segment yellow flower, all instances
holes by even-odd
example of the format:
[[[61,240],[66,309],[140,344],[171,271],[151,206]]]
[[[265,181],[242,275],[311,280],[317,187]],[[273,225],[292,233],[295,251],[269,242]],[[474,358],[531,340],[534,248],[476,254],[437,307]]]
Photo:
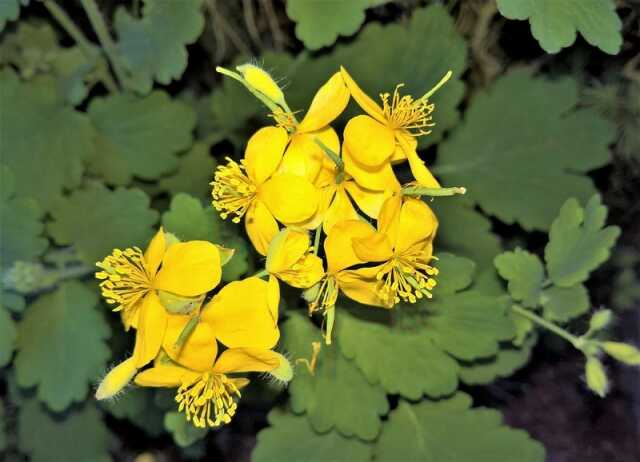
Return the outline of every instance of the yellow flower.
[[[241,377],[229,377],[230,374],[253,372],[266,372],[283,381],[292,379],[292,369],[287,359],[279,353],[272,351],[279,338],[277,322],[277,308],[272,307],[269,297],[268,283],[253,277],[240,281],[232,282],[223,288],[203,309],[200,322],[179,350],[174,349],[175,342],[189,320],[190,316],[176,317],[168,328],[164,347],[171,360],[158,360],[153,367],[139,373],[134,380],[136,384],[149,387],[177,387],[176,399],[180,411],[185,412],[187,418],[197,427],[214,427],[230,422],[237,409],[236,399],[240,397],[240,389],[249,383],[248,379]],[[228,348],[218,355],[217,341]]]
[[[288,136],[286,130],[280,127],[264,127],[256,132],[249,140],[245,153],[245,158],[239,164],[229,158],[227,165],[217,167],[212,185],[213,205],[224,219],[230,215],[234,216],[233,221],[238,223],[244,215],[246,230],[254,246],[259,253],[266,255],[269,243],[279,230],[277,220],[286,225],[293,225],[306,221],[316,213],[319,202],[319,192],[310,181],[299,175],[277,171],[288,143]]]
[[[415,138],[429,133],[433,124],[431,115],[435,108],[434,104],[429,102],[429,97],[451,77],[451,71],[431,90],[416,101],[409,95],[401,96],[399,92],[403,85],[397,85],[393,95],[387,93],[381,94],[382,108],[362,90],[343,67],[341,72],[353,98],[368,115],[356,116],[348,122],[344,132],[344,142],[347,148],[344,155],[345,169],[364,187],[375,190],[383,190],[393,174],[391,164],[408,158],[412,173],[419,184],[426,187],[439,188],[439,184],[419,157],[416,151],[417,143]]]
[[[308,288],[317,283],[324,276],[323,260],[313,253],[308,232],[304,230],[296,230],[285,228],[278,233],[270,243],[265,265],[270,277],[275,277],[294,287],[301,288]]]
[[[433,243],[438,225],[437,217],[423,201],[413,198],[404,199],[398,195],[386,200],[377,223],[378,230],[366,236],[356,237],[352,241],[354,253],[363,261],[382,263],[376,266],[354,271],[363,271],[362,277],[370,277],[373,271],[377,280],[378,296],[382,302],[383,306],[390,307],[402,300],[412,303],[423,297],[431,298],[431,291],[436,284],[434,277],[439,271],[430,265],[432,259]]]
[[[155,358],[161,346],[167,324],[168,314],[159,297],[158,291],[171,295],[183,297],[198,297],[213,289],[221,280],[221,267],[219,250],[214,244],[204,241],[179,242],[169,245],[162,227],[151,241],[145,253],[136,247],[123,250],[117,249],[96,265],[103,270],[94,275],[102,281],[100,285],[103,296],[109,304],[116,305],[114,311],[121,311],[124,325],[127,330],[132,326],[137,329],[135,346],[133,355],[135,366],[140,368]]]

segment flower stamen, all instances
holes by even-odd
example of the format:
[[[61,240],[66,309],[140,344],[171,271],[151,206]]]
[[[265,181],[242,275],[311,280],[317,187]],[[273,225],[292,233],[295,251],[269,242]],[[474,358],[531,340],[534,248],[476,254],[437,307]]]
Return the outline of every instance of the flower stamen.
[[[436,280],[432,277],[438,275],[438,269],[427,264],[433,259],[429,252],[423,250],[415,252],[410,250],[401,255],[395,256],[384,264],[376,276],[378,283],[377,288],[379,296],[389,308],[402,300],[411,303],[415,303],[423,297],[432,298],[432,290],[436,285]]]
[[[216,210],[220,212],[220,216],[225,219],[230,215],[235,215],[232,220],[235,223],[239,223],[241,218],[246,212],[255,197],[257,188],[246,174],[246,168],[243,162],[238,163],[227,157],[227,165],[218,166],[215,172],[212,191],[213,202],[212,203]]]
[[[194,380],[183,384],[178,388],[175,400],[179,405],[179,412],[185,412],[187,420],[192,422],[197,428],[215,427],[229,423],[235,414],[237,406],[234,396],[241,398],[240,391],[236,386],[226,375],[212,372],[206,372]]]
[[[430,128],[436,124],[432,121],[432,114],[435,108],[435,104],[429,102],[428,98],[422,98],[415,100],[409,95],[400,96],[400,90],[405,84],[397,84],[392,97],[390,93],[384,93],[380,94],[382,101],[384,115],[391,129],[405,129],[409,134],[415,137],[428,134],[431,132]]]

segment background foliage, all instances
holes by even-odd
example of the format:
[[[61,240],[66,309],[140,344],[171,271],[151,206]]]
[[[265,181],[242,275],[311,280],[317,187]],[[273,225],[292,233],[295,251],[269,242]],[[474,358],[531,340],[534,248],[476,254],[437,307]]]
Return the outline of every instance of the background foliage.
[[[0,0],[0,372],[0,459],[21,461],[176,460],[306,460],[527,461],[558,460],[638,460],[639,375],[603,358],[615,386],[609,397],[597,402],[581,380],[585,364],[580,353],[513,313],[516,305],[572,332],[586,332],[591,314],[607,306],[618,320],[598,334],[638,343],[640,179],[640,3],[636,0],[395,0],[130,0]],[[313,375],[300,363],[288,390],[256,379],[245,394],[233,424],[210,433],[189,426],[166,391],[130,388],[114,402],[96,403],[91,391],[111,364],[119,361],[133,348],[97,292],[92,265],[115,247],[144,246],[159,225],[183,239],[206,239],[238,250],[222,275],[227,282],[259,270],[265,263],[254,254],[238,226],[221,221],[209,203],[209,183],[218,160],[240,156],[250,133],[270,122],[263,108],[236,82],[220,79],[212,69],[255,59],[281,81],[292,109],[304,108],[327,77],[343,64],[370,95],[390,90],[403,81],[409,94],[421,94],[451,68],[455,77],[436,95],[435,132],[421,139],[421,153],[444,184],[467,186],[467,196],[430,202],[441,220],[436,252],[441,273],[434,300],[388,313],[339,301],[335,346],[323,349]],[[282,350],[294,360],[311,357],[311,342],[320,339],[319,327],[310,322],[296,292],[285,292]]]

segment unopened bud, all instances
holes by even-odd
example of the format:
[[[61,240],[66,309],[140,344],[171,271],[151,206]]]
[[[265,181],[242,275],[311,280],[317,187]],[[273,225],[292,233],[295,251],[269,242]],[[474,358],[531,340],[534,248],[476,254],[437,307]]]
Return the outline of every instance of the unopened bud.
[[[132,379],[137,372],[133,358],[129,358],[112,369],[101,382],[96,392],[95,397],[97,400],[101,400],[111,398],[123,389]]]
[[[585,368],[586,381],[589,388],[594,392],[601,397],[604,397],[608,391],[609,385],[605,370],[600,360],[594,356],[588,356]]]
[[[632,345],[620,342],[604,341],[606,342],[602,342],[602,347],[606,353],[615,359],[623,363],[630,365],[640,365],[640,351]]]
[[[259,67],[252,64],[244,64],[236,67],[237,71],[241,73],[247,84],[261,93],[275,103],[282,106],[284,105],[284,96],[282,91],[278,85],[269,73]]]
[[[274,353],[279,357],[279,365],[274,369],[268,372],[269,374],[279,381],[284,383],[288,383],[293,377],[293,369],[290,363],[286,357],[278,353]]]
[[[612,319],[612,312],[609,310],[602,310],[595,313],[592,317],[590,321],[590,325],[589,330],[592,332],[600,331],[609,325]]]

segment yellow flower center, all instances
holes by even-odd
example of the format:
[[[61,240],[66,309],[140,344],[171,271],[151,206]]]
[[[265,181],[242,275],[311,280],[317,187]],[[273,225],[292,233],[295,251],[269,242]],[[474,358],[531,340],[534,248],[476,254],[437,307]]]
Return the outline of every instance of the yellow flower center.
[[[268,115],[273,118],[277,126],[285,129],[289,133],[293,133],[296,131],[298,124],[294,113],[285,111],[279,108]]]
[[[103,270],[94,274],[96,278],[101,280],[100,289],[108,304],[117,305],[114,311],[124,310],[129,311],[134,309],[139,301],[151,290],[153,276],[148,273],[141,248],[135,247],[122,250],[116,249],[102,261],[95,264]]]
[[[433,257],[426,250],[414,251],[410,250],[401,255],[395,256],[387,262],[383,266],[376,276],[378,283],[377,292],[384,303],[390,307],[402,300],[414,303],[423,297],[432,298],[431,290],[436,286],[436,281],[432,276],[438,275],[438,269],[429,265]]]
[[[422,98],[415,100],[409,95],[401,96],[399,91],[405,84],[400,84],[396,86],[392,97],[389,93],[380,94],[383,106],[383,112],[391,129],[403,129],[413,136],[419,136],[431,133],[429,128],[434,126],[431,115],[435,108],[435,104],[429,103],[428,98]]]
[[[335,278],[331,276],[327,276],[323,280],[319,282],[317,288],[311,288],[314,292],[314,296],[309,303],[309,315],[319,310],[325,312],[335,306],[339,291]]]
[[[220,216],[225,220],[230,214],[236,216],[231,220],[235,223],[239,223],[242,216],[244,215],[256,196],[256,185],[250,180],[246,174],[246,169],[243,163],[239,164],[231,159],[226,157],[228,164],[225,166],[222,165],[217,167],[212,184],[213,206],[220,212]]]
[[[195,426],[200,428],[213,427],[229,423],[236,412],[237,406],[233,396],[241,397],[240,391],[226,375],[211,372],[207,372],[192,382],[181,385],[178,389],[175,399],[179,404],[179,411],[184,411],[188,421],[192,421]]]

